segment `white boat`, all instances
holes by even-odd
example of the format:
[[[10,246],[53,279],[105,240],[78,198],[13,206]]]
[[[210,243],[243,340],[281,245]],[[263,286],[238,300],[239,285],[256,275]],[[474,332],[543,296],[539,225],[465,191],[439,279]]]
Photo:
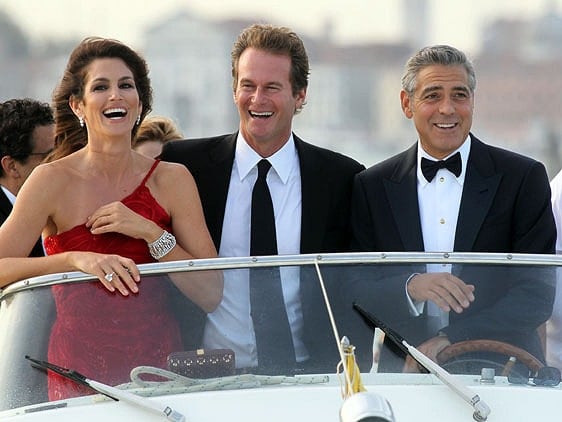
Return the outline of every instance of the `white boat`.
[[[185,348],[167,351],[171,357],[160,365],[126,367],[128,378],[114,382],[95,362],[88,362],[87,373],[49,360],[48,348],[53,322],[57,314],[53,293],[55,285],[71,293],[89,283],[101,284],[90,276],[78,272],[47,275],[14,283],[0,292],[0,421],[118,421],[179,421],[200,422],[221,421],[421,421],[559,421],[562,398],[559,369],[545,366],[543,356],[533,356],[520,345],[501,342],[517,332],[532,337],[523,327],[529,321],[542,320],[553,299],[557,267],[562,266],[562,258],[546,255],[449,253],[352,253],[266,257],[222,258],[141,265],[140,290],[154,283],[179,287],[174,296],[177,300],[182,283],[188,284],[190,277],[221,273],[224,283],[223,301],[211,316],[216,331],[225,332],[242,324],[232,322],[232,291],[248,291],[248,272],[261,268],[265,272],[264,280],[271,279],[279,267],[284,285],[292,283],[301,304],[295,308],[303,324],[295,335],[303,339],[296,364],[256,365],[256,347],[218,341],[210,332],[208,319],[191,306],[170,308],[193,330],[183,332]],[[434,363],[419,352],[415,333],[423,317],[404,316],[393,296],[404,292],[405,276],[428,264],[441,265],[466,278],[475,277],[497,287],[504,283],[511,288],[528,288],[529,307],[518,301],[517,318],[506,317],[501,326],[492,322],[497,338],[486,332],[447,347]],[[88,384],[77,397],[56,399],[49,394],[47,381],[55,369],[63,372],[79,383]],[[408,353],[417,360],[420,373],[403,373],[403,356],[393,354],[390,347],[380,349],[383,336],[400,344],[395,350]],[[544,307],[532,302],[537,285],[545,295]],[[115,306],[126,312],[129,301],[119,298]],[[132,335],[131,343],[155,340]],[[70,348],[84,339],[66,338]],[[234,335],[253,336],[236,328]],[[494,304],[500,307],[503,297],[496,297]],[[230,319],[228,328],[219,324]],[[475,291],[476,299],[485,287]],[[127,356],[138,363],[138,356]],[[355,372],[354,359],[361,373]]]

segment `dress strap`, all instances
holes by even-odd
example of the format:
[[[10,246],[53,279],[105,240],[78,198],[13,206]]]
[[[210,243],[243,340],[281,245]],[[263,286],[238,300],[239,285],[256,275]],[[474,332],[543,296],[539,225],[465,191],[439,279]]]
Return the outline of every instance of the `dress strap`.
[[[161,160],[157,159],[156,159],[153,164],[152,166],[144,178],[141,183],[141,186],[144,185],[151,175]]]

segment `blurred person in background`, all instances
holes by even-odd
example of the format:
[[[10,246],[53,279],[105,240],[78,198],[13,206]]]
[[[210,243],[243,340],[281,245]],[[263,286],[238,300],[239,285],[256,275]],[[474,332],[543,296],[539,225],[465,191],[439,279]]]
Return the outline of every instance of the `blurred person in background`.
[[[547,364],[558,368],[562,371],[562,268],[557,268],[557,284],[555,300],[552,315],[546,324],[546,356]],[[562,254],[562,170],[551,180],[551,187],[552,207],[556,224],[557,231],[556,254]]]
[[[6,220],[11,212],[21,187],[36,166],[40,164],[54,148],[55,129],[54,118],[50,105],[30,98],[8,100],[0,104],[0,226]],[[45,255],[40,238],[35,244],[29,255],[35,257]]]
[[[146,118],[139,126],[133,145],[133,149],[142,154],[152,158],[157,158],[161,153],[164,144],[169,141],[174,140],[182,140],[183,136],[172,119],[162,116],[152,116]]]

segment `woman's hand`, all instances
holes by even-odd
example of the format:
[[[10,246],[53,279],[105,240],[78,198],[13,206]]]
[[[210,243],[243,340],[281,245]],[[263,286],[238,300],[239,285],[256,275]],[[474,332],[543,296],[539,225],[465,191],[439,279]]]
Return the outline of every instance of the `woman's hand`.
[[[138,288],[137,284],[140,280],[140,274],[138,268],[133,260],[116,255],[102,254],[91,252],[68,252],[72,265],[78,270],[96,276],[107,289],[113,293],[116,289],[124,296],[128,296],[129,292],[138,293]]]
[[[117,201],[99,207],[93,214],[89,216],[86,222],[86,226],[90,229],[91,233],[97,235],[112,232],[120,233],[136,239],[142,239],[147,242],[151,242],[157,239],[162,234],[162,229],[155,223],[143,217],[130,209],[121,202]]]

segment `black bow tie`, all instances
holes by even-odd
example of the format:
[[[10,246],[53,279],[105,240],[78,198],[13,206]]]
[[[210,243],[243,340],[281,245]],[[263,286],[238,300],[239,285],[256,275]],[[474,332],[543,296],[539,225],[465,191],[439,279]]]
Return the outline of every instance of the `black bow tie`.
[[[461,159],[460,152],[458,152],[446,160],[435,161],[427,159],[423,157],[421,159],[421,169],[424,176],[428,182],[431,182],[435,176],[438,170],[444,168],[448,170],[452,173],[457,177],[461,174],[462,167],[462,163]]]

